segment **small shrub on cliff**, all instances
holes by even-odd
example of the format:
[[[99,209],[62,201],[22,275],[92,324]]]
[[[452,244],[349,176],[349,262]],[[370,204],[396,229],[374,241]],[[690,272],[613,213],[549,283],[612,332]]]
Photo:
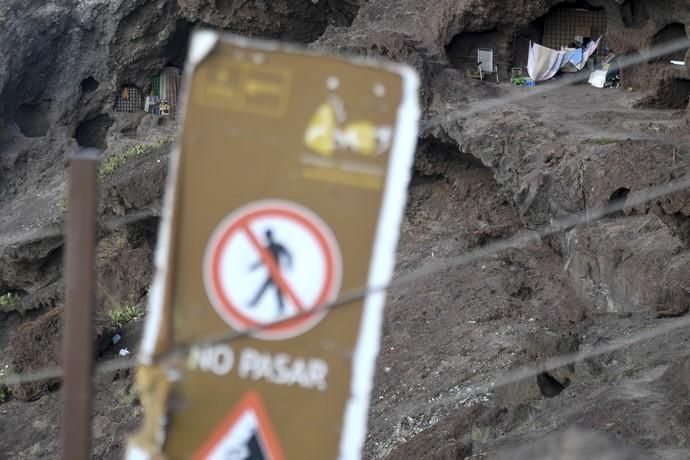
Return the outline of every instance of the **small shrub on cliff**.
[[[67,195],[63,195],[58,201],[56,205],[59,210],[64,213],[67,209],[68,205]]]
[[[145,309],[140,306],[131,305],[127,305],[122,307],[109,310],[107,314],[113,324],[120,328],[131,321],[135,320],[141,317],[145,314]]]
[[[17,301],[19,297],[15,294],[14,294],[10,292],[0,295],[0,307],[7,306],[12,304]]]
[[[107,177],[130,160],[152,152],[167,144],[171,143],[173,139],[164,139],[152,144],[140,144],[132,147],[122,152],[116,154],[108,158],[101,166],[99,170],[99,176],[103,178]]]

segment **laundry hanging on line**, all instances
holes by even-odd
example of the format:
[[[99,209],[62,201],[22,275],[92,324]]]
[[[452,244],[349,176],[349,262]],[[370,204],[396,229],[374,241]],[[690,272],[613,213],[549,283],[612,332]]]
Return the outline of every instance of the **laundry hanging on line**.
[[[544,81],[554,77],[559,70],[574,72],[581,70],[584,68],[588,60],[600,44],[601,38],[597,40],[589,43],[588,47],[572,50],[563,50],[559,51],[534,43],[530,42],[528,62],[528,72],[531,78],[536,81]]]

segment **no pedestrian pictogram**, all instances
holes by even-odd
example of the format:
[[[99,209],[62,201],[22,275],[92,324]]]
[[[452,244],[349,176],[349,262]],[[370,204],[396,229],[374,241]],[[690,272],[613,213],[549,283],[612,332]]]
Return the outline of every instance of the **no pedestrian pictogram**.
[[[228,324],[241,332],[262,327],[254,336],[265,339],[281,339],[299,335],[317,324],[327,312],[320,307],[335,299],[340,287],[342,264],[338,244],[326,223],[314,213],[295,203],[280,201],[260,201],[243,207],[229,215],[216,229],[207,247],[204,271],[206,290],[213,306]]]
[[[194,456],[194,460],[285,460],[267,413],[257,393],[252,391],[245,395],[243,399],[226,419],[216,430]]]

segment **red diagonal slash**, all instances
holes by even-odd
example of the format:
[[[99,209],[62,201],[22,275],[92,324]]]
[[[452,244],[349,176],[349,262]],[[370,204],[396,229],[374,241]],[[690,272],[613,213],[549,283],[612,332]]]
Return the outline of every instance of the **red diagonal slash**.
[[[251,231],[247,224],[243,224],[241,228],[245,233],[254,247],[258,252],[263,262],[269,270],[273,281],[276,283],[281,292],[286,294],[296,307],[300,313],[304,312],[305,310],[304,306],[283,276],[271,255],[259,242],[255,236]]]

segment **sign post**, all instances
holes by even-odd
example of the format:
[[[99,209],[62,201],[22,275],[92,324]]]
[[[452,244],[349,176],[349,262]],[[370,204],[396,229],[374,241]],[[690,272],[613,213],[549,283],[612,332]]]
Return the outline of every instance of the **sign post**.
[[[66,285],[64,319],[64,328],[62,336],[62,361],[64,370],[63,387],[62,439],[63,459],[86,460],[90,458],[91,440],[91,409],[93,358],[93,313],[95,301],[96,210],[97,204],[97,179],[99,152],[95,150],[88,150],[70,158],[69,193],[69,206],[66,229],[66,245],[65,268]]]
[[[381,327],[384,296],[380,289],[333,310],[327,307],[343,294],[368,286],[381,288],[390,281],[417,135],[417,75],[407,67],[319,55],[284,46],[201,31],[193,36],[187,69],[186,109],[181,137],[172,161],[147,323],[141,350],[138,383],[146,414],[144,427],[128,446],[129,459],[290,459],[359,458],[364,440],[367,410]],[[207,338],[225,335],[236,339],[202,345]]]

